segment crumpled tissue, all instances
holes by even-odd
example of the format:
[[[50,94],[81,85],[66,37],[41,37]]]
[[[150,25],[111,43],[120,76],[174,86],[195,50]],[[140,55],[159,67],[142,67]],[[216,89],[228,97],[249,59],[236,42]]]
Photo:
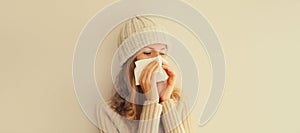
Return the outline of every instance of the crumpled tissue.
[[[164,69],[162,67],[162,62],[168,63],[165,59],[160,56],[157,56],[157,57],[146,59],[139,60],[135,62],[136,68],[135,66],[134,72],[136,85],[139,85],[139,80],[142,72],[145,67],[150,63],[155,60],[157,60],[158,61],[159,69],[155,76],[155,78],[156,82],[165,81],[168,79],[168,76]]]

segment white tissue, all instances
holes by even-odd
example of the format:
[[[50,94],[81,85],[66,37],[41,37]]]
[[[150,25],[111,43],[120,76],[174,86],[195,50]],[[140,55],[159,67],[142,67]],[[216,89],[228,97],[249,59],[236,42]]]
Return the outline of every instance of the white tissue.
[[[135,66],[134,73],[135,77],[136,85],[139,85],[139,80],[142,72],[145,67],[150,63],[155,60],[157,60],[158,61],[159,69],[157,73],[156,72],[156,76],[155,78],[156,82],[164,81],[168,79],[168,76],[164,69],[162,67],[162,62],[168,63],[167,61],[160,56],[157,56],[157,57],[146,59],[139,60],[135,62],[136,68]]]

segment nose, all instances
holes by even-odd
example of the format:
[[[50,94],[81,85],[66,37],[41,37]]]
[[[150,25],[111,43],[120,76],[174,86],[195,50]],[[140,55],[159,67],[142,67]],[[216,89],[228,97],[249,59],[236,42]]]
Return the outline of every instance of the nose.
[[[160,55],[161,54],[157,51],[155,51],[154,50],[153,55],[152,57],[156,57]]]

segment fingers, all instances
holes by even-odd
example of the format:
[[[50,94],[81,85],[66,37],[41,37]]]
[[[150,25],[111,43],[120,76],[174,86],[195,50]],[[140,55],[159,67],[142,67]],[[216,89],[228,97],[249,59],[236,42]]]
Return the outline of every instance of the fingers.
[[[166,72],[167,73],[169,77],[174,77],[175,79],[176,74],[175,73],[168,65],[164,64],[163,63],[162,67]]]
[[[162,67],[165,71],[169,77],[167,80],[167,84],[165,89],[164,89],[160,95],[160,99],[162,102],[165,101],[170,98],[172,93],[175,86],[176,79],[176,75],[175,73],[168,65],[164,64],[163,63]]]
[[[154,77],[154,73],[158,71],[159,66],[157,61],[154,61],[150,63],[143,69],[141,76],[140,81],[139,80],[142,89],[144,93],[147,100],[149,100],[157,102],[159,101],[159,94],[158,94],[156,85]]]
[[[174,71],[168,66],[166,65],[162,65],[163,69],[165,70],[169,77],[167,81],[167,85],[166,89],[169,91],[172,91],[175,85],[176,79],[176,75]]]
[[[143,70],[141,74],[141,77],[139,81],[144,93],[148,92],[151,88],[152,87],[151,84],[152,83],[154,79],[153,74],[154,76],[154,73],[158,71],[158,62],[156,61],[152,61],[154,62],[149,63]]]

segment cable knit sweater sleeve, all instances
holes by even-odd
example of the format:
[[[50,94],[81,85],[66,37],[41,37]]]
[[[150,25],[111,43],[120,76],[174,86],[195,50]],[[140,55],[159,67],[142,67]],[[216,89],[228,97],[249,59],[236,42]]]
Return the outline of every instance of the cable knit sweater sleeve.
[[[151,101],[145,101],[145,103],[142,110],[139,123],[139,129],[138,133],[158,133],[159,127],[160,117],[162,110],[162,105],[161,105],[158,103],[157,102],[151,103]]]
[[[161,103],[163,107],[162,113],[163,112],[162,120],[164,127],[165,131],[168,133],[190,133],[191,131],[190,122],[190,118],[188,117],[185,118],[188,112],[187,113],[187,109],[184,103],[180,103],[179,105],[176,105],[172,98]]]

